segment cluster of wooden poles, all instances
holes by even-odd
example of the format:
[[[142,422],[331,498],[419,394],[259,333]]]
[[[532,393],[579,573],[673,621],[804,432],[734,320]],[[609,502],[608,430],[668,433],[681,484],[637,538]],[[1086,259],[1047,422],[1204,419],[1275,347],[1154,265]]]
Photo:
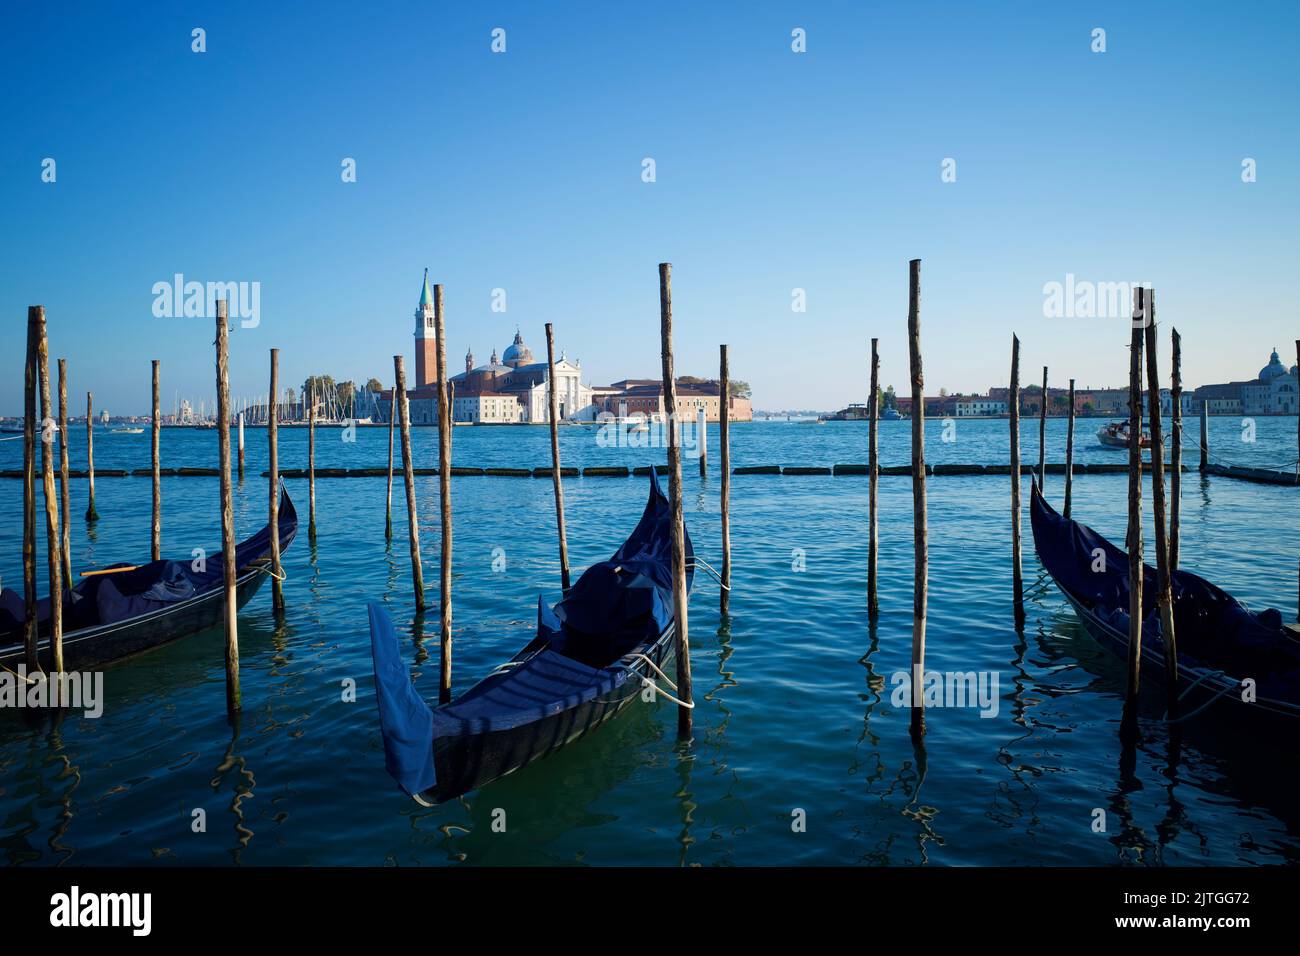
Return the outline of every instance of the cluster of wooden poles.
[[[450,385],[446,370],[444,299],[443,285],[433,285],[438,417],[439,465],[438,469],[441,521],[440,588],[440,702],[451,700],[452,634],[451,562],[452,558],[451,455],[452,417]],[[683,703],[678,709],[678,733],[685,738],[691,734],[693,698],[690,666],[682,498],[681,443],[675,414],[669,432],[668,462],[670,487],[677,694]],[[387,538],[392,537],[393,436],[397,422],[406,499],[412,582],[417,613],[425,611],[426,599],[420,548],[409,409],[403,355],[394,355],[394,403],[389,415],[389,443],[385,525]],[[571,586],[561,462],[558,435],[559,407],[555,370],[554,328],[547,322],[548,402],[553,486],[562,592],[567,594]],[[728,346],[720,346],[720,429],[722,469],[722,530],[721,611],[727,613],[731,577],[729,523],[730,470],[729,449],[729,373]],[[665,408],[677,408],[672,339],[671,263],[659,264],[662,368]],[[701,474],[706,473],[706,462],[701,455]],[[309,455],[309,480],[314,475]]]
[[[1181,342],[1177,329],[1172,330],[1170,502],[1167,515],[1157,354],[1154,290],[1134,289],[1133,326],[1130,351],[1128,534],[1127,541],[1130,598],[1128,671],[1121,734],[1127,742],[1136,739],[1143,621],[1142,486],[1143,354],[1149,401],[1151,467],[1157,575],[1157,602],[1167,678],[1170,717],[1176,716],[1178,700],[1176,635],[1174,626],[1171,575],[1177,566],[1179,550],[1180,487],[1182,467]],[[926,474],[924,459],[924,398],[920,332],[920,259],[909,262],[908,334],[912,407],[912,464],[914,535],[913,637],[911,663],[912,734],[924,735],[924,702],[923,693],[928,573]],[[1019,340],[1013,334],[1009,396],[1013,607],[1017,630],[1025,623],[1021,558],[1021,474],[1019,432]],[[877,593],[877,518],[879,357],[877,339],[872,338],[869,413],[869,478],[868,611],[872,620],[880,614]],[[1071,510],[1075,380],[1070,378],[1063,515],[1068,518]],[[1042,490],[1046,475],[1045,448],[1048,370],[1044,365],[1040,409],[1037,484]],[[1206,409],[1202,413],[1202,471],[1206,468]]]

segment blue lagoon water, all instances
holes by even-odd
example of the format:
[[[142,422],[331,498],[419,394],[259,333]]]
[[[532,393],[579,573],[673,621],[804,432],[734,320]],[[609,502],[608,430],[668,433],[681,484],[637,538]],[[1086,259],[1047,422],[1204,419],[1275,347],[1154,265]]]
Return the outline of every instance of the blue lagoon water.
[[[927,667],[939,671],[994,671],[1000,676],[996,716],[965,708],[929,710],[923,748],[912,745],[906,711],[890,705],[891,676],[908,668],[911,642],[912,532],[910,479],[880,479],[880,621],[869,626],[865,603],[867,479],[862,477],[736,476],[732,493],[733,589],[730,620],[719,619],[717,585],[700,574],[690,611],[696,739],[678,744],[672,704],[639,705],[585,739],[510,777],[435,809],[418,808],[386,775],[373,695],[365,601],[383,599],[398,622],[422,694],[437,699],[438,479],[417,478],[418,511],[431,606],[423,622],[414,618],[400,471],[393,494],[395,540],[384,542],[384,479],[319,479],[317,543],[306,541],[307,482],[286,481],[305,525],[285,557],[287,614],[277,625],[265,587],[240,615],[244,714],[233,728],[224,713],[223,634],[212,630],[106,668],[104,716],[30,719],[0,711],[0,852],[8,865],[870,864],[1269,864],[1300,861],[1300,816],[1292,742],[1204,720],[1171,741],[1156,692],[1147,702],[1143,741],[1131,766],[1123,765],[1117,734],[1124,666],[1089,639],[1036,561],[1024,514],[1027,622],[1018,632],[1012,618],[1008,477],[933,477],[929,483],[930,568]],[[558,600],[559,569],[549,480],[454,477],[454,687],[463,691],[531,638],[537,594]],[[1255,607],[1276,606],[1296,616],[1296,490],[1191,475],[1183,490],[1183,562]],[[100,522],[85,525],[85,480],[71,482],[74,570],[148,556],[150,480],[101,477],[96,486]],[[646,478],[566,480],[569,549],[575,571],[613,552],[636,521],[648,490]],[[865,425],[739,424],[733,431],[733,464],[865,462]],[[164,478],[163,553],[180,557],[220,546],[216,479]],[[549,463],[545,429],[456,428],[456,464],[535,466]],[[1296,419],[1259,419],[1254,442],[1242,442],[1238,420],[1214,419],[1211,435],[1216,460],[1285,468],[1295,457]],[[685,516],[698,553],[716,566],[719,556],[717,430],[711,432],[709,478],[685,465]],[[1006,463],[1006,421],[959,421],[953,443],[929,422],[928,461]],[[1125,476],[1076,476],[1074,514],[1121,543],[1125,524]],[[318,431],[318,467],[383,466],[387,429],[362,428],[350,444],[336,428]],[[265,433],[248,429],[249,475],[234,493],[238,537],[266,522]],[[664,459],[662,449],[602,447],[589,427],[561,431],[565,465],[646,464]],[[0,576],[20,588],[21,485],[0,480]],[[216,432],[164,430],[163,465],[216,465]],[[98,467],[148,467],[149,438],[96,431]],[[882,462],[909,461],[909,423],[882,423]],[[1095,444],[1096,421],[1079,423],[1077,461],[1124,461]],[[306,432],[281,430],[281,467],[305,467]],[[436,465],[436,431],[414,431],[417,465]],[[1064,421],[1049,422],[1048,460],[1064,460]],[[18,468],[21,442],[0,442],[0,468]],[[1037,422],[1025,422],[1024,462],[1037,461]],[[84,431],[73,429],[72,466],[84,463]],[[1064,478],[1049,475],[1047,493],[1058,503]],[[207,832],[192,832],[194,810],[206,811]],[[356,681],[357,701],[343,701],[345,680]],[[506,832],[493,830],[495,810],[505,810]],[[1095,810],[1105,811],[1106,832],[1094,831]]]

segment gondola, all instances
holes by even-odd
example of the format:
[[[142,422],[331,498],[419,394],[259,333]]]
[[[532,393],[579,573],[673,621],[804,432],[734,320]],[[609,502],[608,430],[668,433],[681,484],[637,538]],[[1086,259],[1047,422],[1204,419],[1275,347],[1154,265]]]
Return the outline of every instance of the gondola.
[[[65,670],[85,670],[220,624],[224,605],[224,559],[222,551],[206,556],[202,570],[195,570],[193,559],[155,561],[139,566],[118,564],[102,570],[124,569],[115,573],[100,573],[84,577],[64,594],[62,643]],[[236,602],[241,608],[252,598],[270,571],[270,523],[236,547]],[[22,595],[6,588],[0,592],[0,664],[12,669],[25,661],[24,632],[25,602]],[[282,552],[289,547],[297,531],[298,517],[287,490],[282,490],[279,508],[279,533]],[[43,668],[51,670],[53,663],[48,637],[49,599],[42,599],[38,606],[38,658]]]
[[[589,567],[553,609],[539,597],[536,636],[518,653],[454,701],[431,709],[414,688],[390,617],[379,603],[370,603],[369,612],[378,707],[387,769],[404,792],[425,806],[443,802],[494,781],[587,734],[622,710],[653,683],[665,697],[676,687],[666,673],[673,658],[674,619],[672,589],[670,508],[652,467],[649,499],[637,527],[609,560]],[[685,538],[687,592],[692,584],[693,553],[688,533]]]
[[[1173,573],[1174,624],[1178,653],[1179,720],[1189,720],[1214,705],[1242,714],[1292,720],[1300,717],[1300,629],[1284,622],[1277,608],[1253,612],[1223,590],[1191,572],[1180,569]],[[1098,642],[1126,661],[1128,653],[1129,591],[1127,554],[1085,525],[1061,516],[1046,502],[1035,481],[1031,498],[1031,523],[1037,553],[1042,564],[1071,605],[1084,627]],[[1158,609],[1156,569],[1143,565],[1142,677],[1163,685],[1167,679]],[[1254,701],[1245,692],[1247,679],[1253,681]]]

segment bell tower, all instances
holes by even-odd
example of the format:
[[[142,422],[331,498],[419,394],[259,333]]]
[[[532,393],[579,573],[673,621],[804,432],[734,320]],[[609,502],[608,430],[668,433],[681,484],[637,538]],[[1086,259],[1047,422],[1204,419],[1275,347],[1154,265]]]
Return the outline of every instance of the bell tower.
[[[426,267],[424,274],[423,288],[415,314],[416,323],[415,332],[415,355],[416,363],[414,387],[419,388],[436,385],[437,363],[437,345],[434,318],[434,297],[428,281],[428,271]]]

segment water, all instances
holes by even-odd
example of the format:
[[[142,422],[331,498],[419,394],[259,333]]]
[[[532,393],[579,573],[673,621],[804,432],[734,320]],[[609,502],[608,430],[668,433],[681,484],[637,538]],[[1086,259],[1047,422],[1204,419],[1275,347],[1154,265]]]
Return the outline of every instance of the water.
[[[221,632],[200,634],[106,669],[104,717],[29,722],[0,712],[0,851],[8,864],[704,864],[1263,864],[1300,861],[1300,814],[1289,743],[1200,724],[1175,747],[1159,721],[1159,695],[1148,702],[1145,739],[1131,767],[1122,765],[1117,736],[1124,668],[1085,634],[1026,546],[1027,622],[1020,633],[1012,625],[1007,477],[940,477],[930,480],[929,668],[997,671],[1001,683],[996,717],[970,709],[930,710],[923,751],[910,742],[907,712],[890,706],[891,675],[908,668],[911,636],[911,488],[909,478],[881,478],[880,622],[871,628],[865,615],[866,483],[863,478],[739,476],[733,481],[733,617],[719,621],[716,584],[701,575],[690,605],[697,736],[690,748],[676,743],[674,707],[637,706],[583,741],[459,801],[425,810],[401,795],[385,772],[374,704],[365,600],[384,599],[407,636],[413,619],[400,477],[394,497],[394,543],[383,541],[383,479],[319,480],[316,548],[301,534],[285,555],[287,616],[277,627],[265,588],[240,616],[244,712],[236,729],[225,721]],[[455,687],[462,691],[529,640],[537,592],[559,597],[551,482],[531,479],[455,478]],[[1295,613],[1295,489],[1191,476],[1184,489],[1183,562],[1251,604]],[[148,555],[149,479],[101,479],[96,488],[101,521],[87,531],[84,481],[72,482],[75,569]],[[633,526],[646,496],[645,478],[567,480],[569,547],[575,570],[609,555]],[[733,430],[735,464],[865,462],[865,426],[754,423]],[[163,553],[220,547],[216,479],[164,478]],[[459,428],[454,459],[461,465],[546,465],[549,456],[543,428]],[[1295,458],[1295,419],[1259,419],[1256,443],[1241,443],[1236,419],[1215,419],[1210,437],[1217,457],[1240,464],[1279,465]],[[1006,421],[961,421],[954,445],[930,422],[927,460],[1006,462]],[[1094,475],[1075,479],[1075,514],[1115,540],[1124,539],[1126,477]],[[684,512],[699,554],[718,563],[716,431],[708,480],[687,463]],[[234,494],[238,537],[265,522],[264,432],[247,431],[250,475]],[[387,431],[376,427],[345,444],[336,430],[317,433],[320,467],[383,465]],[[20,484],[0,480],[0,574],[9,587],[20,582]],[[642,464],[663,452],[599,447],[590,428],[561,432],[566,465]],[[162,435],[164,466],[216,464],[216,433],[174,429]],[[404,645],[425,697],[437,698],[437,607],[431,607],[420,638]],[[99,431],[95,451],[99,467],[148,467],[149,438]],[[416,479],[427,580],[437,578],[437,478]],[[882,423],[882,461],[908,461],[908,422]],[[281,431],[281,467],[305,465],[305,432]],[[1123,460],[1094,446],[1088,422],[1080,425],[1078,461]],[[435,431],[415,431],[417,464],[436,464]],[[1062,460],[1064,422],[1049,422],[1049,459]],[[0,469],[19,466],[20,442],[0,442]],[[1025,424],[1024,460],[1036,461],[1037,422]],[[306,523],[306,482],[286,482]],[[342,701],[344,680],[356,680],[357,702]],[[1063,478],[1048,476],[1048,496],[1059,501]],[[505,549],[506,571],[491,572],[496,548]],[[194,810],[206,811],[206,832],[193,833]],[[1093,832],[1094,810],[1106,812],[1106,833]],[[495,810],[505,810],[506,832],[493,832]]]

